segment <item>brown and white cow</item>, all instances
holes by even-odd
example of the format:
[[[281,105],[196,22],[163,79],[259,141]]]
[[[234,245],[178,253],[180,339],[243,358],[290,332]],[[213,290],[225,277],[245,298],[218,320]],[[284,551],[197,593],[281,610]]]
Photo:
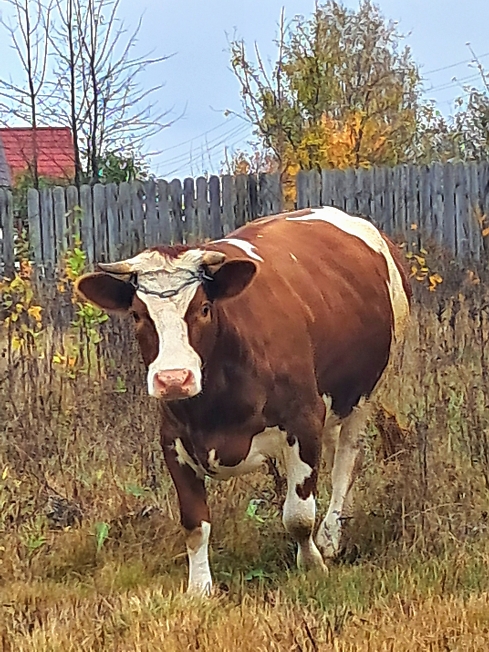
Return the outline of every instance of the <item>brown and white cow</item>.
[[[324,567],[324,561],[338,553],[344,509],[357,467],[366,415],[364,406],[387,365],[394,341],[400,338],[409,315],[410,292],[396,249],[370,222],[330,207],[277,215],[250,222],[225,238],[195,247],[155,247],[125,261],[101,265],[102,272],[87,274],[78,281],[77,291],[89,301],[110,312],[130,313],[135,321],[136,333],[147,369],[148,393],[162,401],[161,438],[165,459],[178,494],[182,523],[188,534],[189,592],[206,593],[213,587],[208,558],[210,519],[204,478],[227,479],[259,468],[267,458],[280,459],[287,476],[287,492],[283,513],[284,528],[298,544],[297,562],[300,568]],[[316,482],[323,441],[328,442],[332,469],[332,494],[329,509],[314,539]]]

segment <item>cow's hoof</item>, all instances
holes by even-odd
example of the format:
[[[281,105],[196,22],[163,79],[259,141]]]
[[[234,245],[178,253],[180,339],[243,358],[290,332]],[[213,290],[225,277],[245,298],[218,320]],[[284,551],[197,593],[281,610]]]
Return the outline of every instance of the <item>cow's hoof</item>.
[[[341,536],[342,532],[340,519],[338,518],[328,524],[322,523],[316,536],[316,543],[321,553],[324,560],[332,560],[337,557],[340,550]]]
[[[207,583],[203,584],[192,584],[187,587],[186,595],[190,597],[201,598],[208,598],[212,596],[213,592],[213,588],[212,583]]]
[[[327,572],[327,568],[323,560],[322,555],[313,541],[310,540],[299,545],[297,553],[297,565],[300,571],[316,570],[324,572]]]

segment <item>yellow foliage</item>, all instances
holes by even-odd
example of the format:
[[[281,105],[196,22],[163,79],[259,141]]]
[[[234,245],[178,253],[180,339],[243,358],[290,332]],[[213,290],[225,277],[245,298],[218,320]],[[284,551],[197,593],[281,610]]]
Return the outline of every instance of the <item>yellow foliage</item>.
[[[435,272],[430,268],[430,264],[427,259],[428,253],[425,249],[420,248],[418,253],[411,250],[407,250],[405,255],[410,264],[410,277],[413,278],[420,283],[426,286],[429,291],[432,292],[436,290],[439,284],[443,283],[443,278],[439,273]]]
[[[34,300],[34,292],[32,284],[32,267],[29,261],[21,259],[18,271],[13,278],[0,280],[0,307],[5,315],[2,326],[10,331],[10,343],[12,351],[21,351],[32,346],[42,330],[42,307],[36,304]]]
[[[29,316],[34,318],[34,319],[37,323],[41,322],[41,315],[42,307],[40,306],[30,306],[27,310]]]
[[[347,113],[344,119],[339,120],[323,115],[320,122],[305,127],[300,141],[293,145],[289,143],[285,146],[285,152],[283,164],[285,197],[286,205],[290,207],[295,199],[295,176],[300,169],[326,169],[369,168],[376,163],[389,164],[396,163],[396,151],[391,136],[393,127],[376,117],[367,116],[361,111]]]

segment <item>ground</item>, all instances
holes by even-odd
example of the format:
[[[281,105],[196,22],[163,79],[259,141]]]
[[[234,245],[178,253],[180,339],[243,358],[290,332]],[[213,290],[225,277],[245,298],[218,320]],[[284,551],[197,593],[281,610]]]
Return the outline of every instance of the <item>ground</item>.
[[[356,504],[345,532],[344,549],[327,574],[300,574],[294,567],[295,553],[281,526],[281,482],[269,475],[255,474],[223,483],[211,483],[210,500],[213,517],[211,563],[218,591],[212,600],[201,601],[184,596],[187,567],[177,505],[158,445],[156,402],[145,395],[144,379],[136,351],[128,343],[124,325],[101,326],[102,340],[80,350],[76,365],[61,356],[67,333],[51,336],[43,354],[13,352],[9,366],[0,374],[0,413],[7,417],[0,425],[0,650],[21,652],[118,651],[339,650],[343,651],[486,650],[489,642],[489,538],[488,534],[489,492],[488,393],[489,345],[484,291],[477,287],[468,299],[454,291],[416,304],[405,350],[395,360],[377,396],[366,443],[366,462],[356,488]],[[329,483],[324,473],[320,481],[319,510],[326,511]]]

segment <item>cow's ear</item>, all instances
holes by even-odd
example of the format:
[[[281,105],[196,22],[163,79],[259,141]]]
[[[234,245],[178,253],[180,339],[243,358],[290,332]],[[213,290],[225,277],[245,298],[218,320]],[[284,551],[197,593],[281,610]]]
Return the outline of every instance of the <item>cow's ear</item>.
[[[256,272],[256,266],[254,262],[247,260],[232,260],[223,264],[218,270],[211,275],[212,280],[207,281],[205,285],[206,293],[210,300],[231,298],[242,292],[251,282]]]
[[[98,307],[110,312],[116,313],[127,312],[131,305],[135,291],[135,288],[129,283],[102,272],[97,272],[84,275],[78,279],[75,286],[75,290],[82,298]]]

